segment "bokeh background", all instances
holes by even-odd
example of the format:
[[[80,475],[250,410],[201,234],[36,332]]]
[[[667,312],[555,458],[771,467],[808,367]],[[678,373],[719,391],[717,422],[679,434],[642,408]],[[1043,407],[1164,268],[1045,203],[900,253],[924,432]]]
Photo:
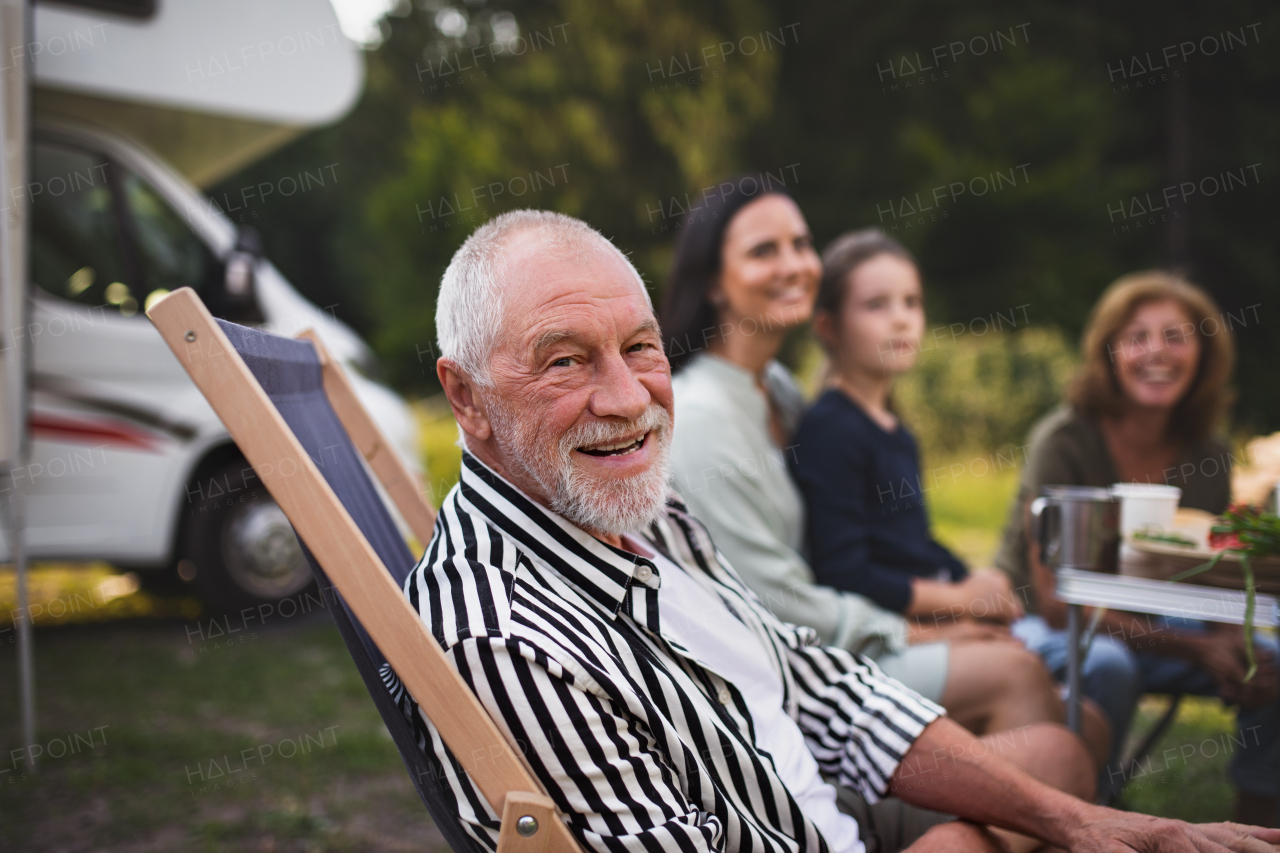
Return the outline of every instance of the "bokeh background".
[[[1076,341],[1094,299],[1118,275],[1153,266],[1179,269],[1215,295],[1238,342],[1237,402],[1224,428],[1236,443],[1280,428],[1280,342],[1274,312],[1280,266],[1275,157],[1280,148],[1280,7],[1262,2],[904,2],[897,3],[633,0],[351,2],[337,3],[347,34],[364,42],[367,84],[357,108],[337,124],[308,134],[208,191],[230,217],[261,232],[267,255],[305,296],[355,327],[376,348],[384,381],[415,401],[428,493],[437,505],[458,475],[454,425],[436,385],[433,306],[439,275],[456,248],[481,221],[516,207],[549,207],[584,218],[628,252],[658,299],[684,211],[723,180],[752,171],[775,175],[799,201],[820,246],[850,228],[881,226],[915,252],[924,272],[935,345],[897,392],[906,419],[921,439],[926,465],[956,471],[930,498],[938,536],[977,564],[989,560],[1014,488],[1028,425],[1054,405],[1074,365]],[[110,565],[43,565],[34,568],[32,600],[73,605],[35,618],[42,738],[82,736],[91,746],[0,786],[0,850],[421,850],[441,845],[325,612],[300,614],[244,636],[214,635],[213,617],[196,598],[151,588]],[[1202,747],[1230,730],[1230,717],[1218,702],[1186,702],[1165,744],[1197,746],[1189,761],[1135,778],[1121,805],[1150,813],[1209,820],[1229,815],[1224,753]],[[321,189],[236,207],[242,188],[323,167],[336,177]],[[0,575],[0,696],[15,684],[12,573]],[[321,746],[233,773],[237,753],[307,735]],[[813,388],[823,367],[813,343],[800,333],[785,351],[789,362]],[[19,742],[15,702],[0,712],[0,755]],[[212,775],[216,763],[227,779],[202,794],[191,773]],[[1150,699],[1141,712],[1150,723],[1162,700]]]

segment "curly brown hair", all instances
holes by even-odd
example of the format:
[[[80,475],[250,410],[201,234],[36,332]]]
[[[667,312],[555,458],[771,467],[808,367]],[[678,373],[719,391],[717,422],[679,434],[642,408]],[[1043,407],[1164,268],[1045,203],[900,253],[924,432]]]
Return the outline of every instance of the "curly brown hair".
[[[1082,338],[1081,352],[1083,361],[1067,389],[1067,401],[1081,414],[1094,417],[1120,414],[1124,397],[1115,374],[1112,355],[1118,337],[1140,306],[1154,302],[1174,301],[1183,309],[1194,324],[1202,345],[1195,377],[1187,391],[1176,405],[1169,423],[1170,437],[1185,442],[1197,441],[1209,435],[1226,412],[1233,399],[1229,384],[1235,362],[1235,350],[1229,322],[1212,298],[1197,286],[1174,274],[1161,271],[1143,271],[1121,277],[1110,285],[1093,308]]]

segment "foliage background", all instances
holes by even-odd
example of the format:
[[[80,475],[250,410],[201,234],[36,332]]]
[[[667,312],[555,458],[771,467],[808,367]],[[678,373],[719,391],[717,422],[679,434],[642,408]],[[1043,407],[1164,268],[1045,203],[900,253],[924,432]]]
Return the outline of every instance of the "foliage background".
[[[311,133],[214,189],[217,193],[321,164],[339,163],[337,186],[263,206],[251,223],[264,233],[269,256],[312,301],[330,306],[374,343],[393,386],[415,396],[434,392],[433,306],[436,283],[454,249],[483,219],[517,206],[551,207],[586,219],[626,250],[659,296],[679,220],[671,206],[730,176],[753,170],[785,171],[820,245],[850,228],[881,224],[916,252],[926,276],[931,323],[963,323],[1020,306],[1036,335],[1010,334],[995,348],[1018,359],[998,367],[975,340],[958,342],[954,356],[977,381],[959,388],[935,381],[927,364],[904,399],[927,394],[941,421],[965,407],[987,422],[1015,411],[984,443],[1021,440],[1027,416],[1052,404],[1041,388],[1021,390],[1029,377],[1058,382],[1093,300],[1119,274],[1156,266],[1179,268],[1208,289],[1229,312],[1258,304],[1247,325],[1235,329],[1240,351],[1236,428],[1252,432],[1280,429],[1280,336],[1266,333],[1280,263],[1273,189],[1280,125],[1277,107],[1279,6],[1257,2],[1017,3],[987,0],[957,6],[913,0],[893,4],[763,0],[686,4],[668,0],[472,0],[404,2],[385,19],[383,43],[365,54],[369,82],[357,108],[339,124]],[[1109,212],[1166,186],[1256,164],[1258,180],[1213,197],[1197,195],[1159,216],[1121,219]],[[927,217],[903,217],[883,212],[938,186],[1022,165],[1027,179],[982,197],[962,196]],[[564,178],[520,197],[484,195],[463,216],[439,216],[440,200],[559,166]],[[1007,36],[1000,51],[943,59],[927,74],[898,76],[903,61],[928,65],[934,47],[997,33]],[[1129,76],[1134,63],[1159,65],[1165,45],[1224,43],[1227,30],[1247,39],[1211,56],[1199,51],[1152,73]],[[487,50],[514,28],[531,45],[518,56]],[[771,49],[745,52],[768,31]],[[744,46],[720,61],[715,45]],[[924,408],[911,404],[919,427],[926,428]],[[680,75],[671,62],[703,69]]]

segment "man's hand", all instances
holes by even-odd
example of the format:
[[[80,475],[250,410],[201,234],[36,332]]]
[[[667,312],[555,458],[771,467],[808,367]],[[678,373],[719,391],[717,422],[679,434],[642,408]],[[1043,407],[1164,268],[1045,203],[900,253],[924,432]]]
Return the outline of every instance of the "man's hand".
[[[1190,825],[1183,822],[1118,811],[1088,803],[1078,797],[1091,794],[1093,771],[1077,738],[1063,727],[1037,723],[1021,730],[1025,743],[1008,752],[997,753],[988,742],[980,741],[945,716],[930,723],[912,745],[891,780],[890,792],[908,803],[954,815],[971,822],[1008,830],[1078,853],[1276,853],[1280,830],[1229,824]],[[1026,762],[1024,754],[1049,755],[1053,760],[1036,764],[1037,779],[1015,765]]]
[[[1193,825],[1182,822],[1117,811],[1093,806],[1094,812],[1077,824],[1068,842],[1068,849],[1074,853],[1197,853],[1236,851],[1243,853],[1276,853],[1275,845],[1280,843],[1280,830],[1259,828],[1229,823]]]

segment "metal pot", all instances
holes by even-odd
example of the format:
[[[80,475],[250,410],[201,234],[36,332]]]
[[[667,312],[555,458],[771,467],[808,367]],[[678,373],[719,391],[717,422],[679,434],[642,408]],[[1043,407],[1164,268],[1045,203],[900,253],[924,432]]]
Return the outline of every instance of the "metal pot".
[[[1043,494],[1031,503],[1032,532],[1041,545],[1041,561],[1051,569],[1068,568],[1115,574],[1118,566],[1118,548],[1120,541],[1120,500],[1111,496],[1106,488],[1075,486],[1051,485],[1043,488]]]

